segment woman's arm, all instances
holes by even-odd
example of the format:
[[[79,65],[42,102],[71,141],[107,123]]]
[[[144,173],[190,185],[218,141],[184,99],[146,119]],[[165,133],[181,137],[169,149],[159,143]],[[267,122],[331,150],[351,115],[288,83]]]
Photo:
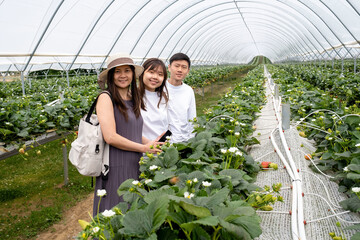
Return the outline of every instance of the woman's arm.
[[[96,106],[96,110],[98,118],[101,128],[102,132],[105,142],[117,148],[128,151],[141,152],[143,153],[148,152],[152,153],[161,152],[161,150],[156,148],[150,148],[151,145],[155,145],[155,141],[149,141],[144,144],[137,143],[130,140],[116,133],[116,126],[112,100],[108,94],[101,94],[98,99],[97,105]]]

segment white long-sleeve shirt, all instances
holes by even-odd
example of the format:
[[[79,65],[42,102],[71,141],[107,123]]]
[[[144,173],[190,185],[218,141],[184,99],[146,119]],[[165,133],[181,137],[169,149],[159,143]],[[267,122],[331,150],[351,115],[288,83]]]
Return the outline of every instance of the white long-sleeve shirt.
[[[171,138],[171,142],[181,142],[186,141],[195,135],[192,131],[193,131],[193,124],[188,120],[193,120],[196,116],[196,105],[194,92],[192,88],[188,85],[184,83],[179,86],[175,86],[171,84],[167,80],[166,85],[169,92],[168,113],[169,123],[172,134]]]
[[[153,92],[145,90],[144,100],[146,108],[146,111],[141,109],[141,113],[143,120],[143,136],[150,140],[154,140],[160,135],[169,129],[168,114],[168,108],[164,98],[164,96],[158,108],[159,97],[157,92]]]

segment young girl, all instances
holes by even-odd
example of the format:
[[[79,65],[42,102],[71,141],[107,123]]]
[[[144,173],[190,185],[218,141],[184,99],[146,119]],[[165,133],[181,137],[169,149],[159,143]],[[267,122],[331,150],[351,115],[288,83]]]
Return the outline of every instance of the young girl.
[[[142,137],[142,132],[143,120],[141,116],[140,109],[143,104],[136,85],[136,79],[142,73],[143,69],[141,66],[134,64],[132,59],[129,56],[118,55],[109,57],[106,71],[100,72],[99,79],[99,85],[103,90],[106,82],[107,86],[106,90],[111,93],[111,97],[105,93],[100,94],[96,107],[96,111],[103,135],[105,141],[110,145],[109,152],[109,170],[107,182],[101,176],[96,178],[96,182],[94,198],[93,215],[97,215],[98,209],[99,196],[97,196],[97,190],[101,189],[105,186],[106,192],[106,196],[101,199],[99,213],[110,209],[123,200],[118,196],[117,191],[122,182],[129,178],[138,179],[139,173],[139,160],[143,153],[147,152],[154,153],[160,152],[160,149],[149,147],[156,144],[155,140],[154,142]]]
[[[168,92],[165,84],[167,77],[167,73],[165,64],[159,59],[155,58],[150,58],[143,63],[144,71],[140,76],[139,79],[139,85],[140,95],[143,99],[144,103],[141,110],[141,114],[143,118],[143,136],[147,138],[152,140],[156,139],[161,135],[168,130],[169,126],[168,121],[167,112]]]

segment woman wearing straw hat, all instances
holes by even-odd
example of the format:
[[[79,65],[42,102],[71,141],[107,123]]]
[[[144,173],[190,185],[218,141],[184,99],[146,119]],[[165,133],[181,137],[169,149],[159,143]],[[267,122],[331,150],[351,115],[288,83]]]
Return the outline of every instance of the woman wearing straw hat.
[[[118,196],[117,191],[122,182],[129,178],[138,179],[139,173],[139,160],[143,153],[147,152],[152,153],[160,152],[161,150],[151,147],[155,142],[142,137],[142,131],[143,121],[140,111],[142,101],[136,85],[136,79],[143,71],[143,67],[135,64],[129,55],[120,55],[110,56],[107,62],[107,69],[100,73],[99,78],[99,82],[100,88],[105,89],[111,94],[111,98],[108,94],[100,94],[96,107],[97,114],[103,135],[105,141],[110,145],[109,152],[109,167],[108,180],[103,183],[103,179],[97,176],[95,189],[94,200],[93,215],[98,214],[98,207],[99,197],[96,190],[101,189],[105,186],[106,192],[106,197],[102,198],[100,203],[99,212],[110,209],[119,203],[123,199]]]

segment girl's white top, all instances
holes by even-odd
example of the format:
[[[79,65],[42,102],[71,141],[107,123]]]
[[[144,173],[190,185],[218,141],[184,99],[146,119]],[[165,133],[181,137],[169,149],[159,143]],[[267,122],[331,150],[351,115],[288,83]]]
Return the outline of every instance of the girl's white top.
[[[184,83],[179,86],[175,86],[171,84],[167,80],[166,85],[169,92],[168,113],[170,129],[172,133],[170,142],[174,142],[173,143],[186,141],[196,135],[192,132],[193,130],[193,124],[188,120],[193,120],[196,116],[196,105],[194,92],[192,88],[188,85]]]
[[[169,127],[168,118],[168,112],[167,105],[165,101],[164,96],[158,108],[159,97],[157,92],[152,92],[145,89],[144,101],[146,108],[146,112],[141,108],[141,113],[143,120],[143,136],[150,140],[155,140],[158,136],[167,131]]]

